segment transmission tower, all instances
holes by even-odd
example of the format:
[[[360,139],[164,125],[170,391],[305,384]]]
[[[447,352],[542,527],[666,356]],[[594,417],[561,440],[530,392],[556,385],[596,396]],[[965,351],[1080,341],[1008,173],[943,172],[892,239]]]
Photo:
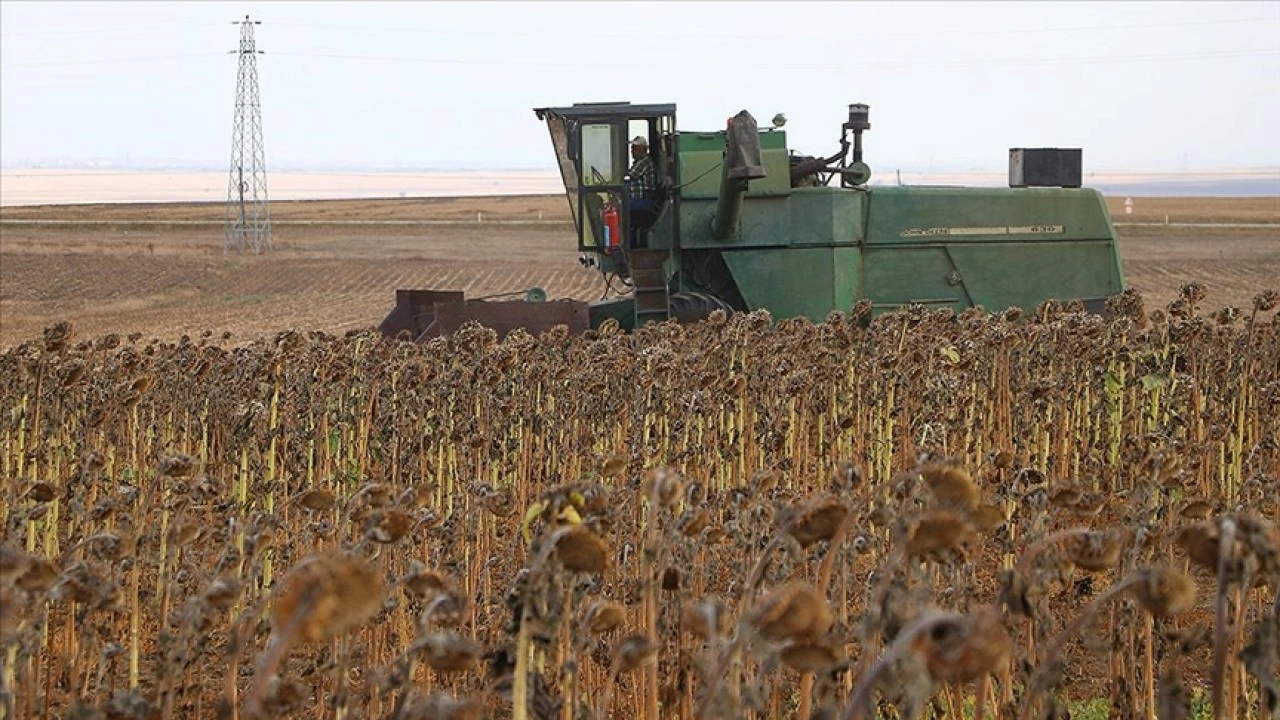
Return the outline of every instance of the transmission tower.
[[[271,249],[270,224],[256,57],[261,51],[256,50],[253,27],[261,21],[251,21],[247,15],[244,20],[232,22],[241,26],[238,70],[227,206],[226,240],[223,252],[233,248],[238,250],[249,249],[256,253]]]

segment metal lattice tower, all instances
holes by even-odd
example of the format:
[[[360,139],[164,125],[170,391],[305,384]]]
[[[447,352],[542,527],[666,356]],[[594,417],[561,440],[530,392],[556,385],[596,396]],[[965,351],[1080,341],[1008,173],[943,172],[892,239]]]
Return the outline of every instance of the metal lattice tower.
[[[250,21],[247,14],[244,20],[232,22],[241,26],[237,84],[227,205],[225,253],[228,249],[250,249],[255,253],[271,250],[270,223],[256,57],[261,51],[256,50],[253,29],[261,21]]]

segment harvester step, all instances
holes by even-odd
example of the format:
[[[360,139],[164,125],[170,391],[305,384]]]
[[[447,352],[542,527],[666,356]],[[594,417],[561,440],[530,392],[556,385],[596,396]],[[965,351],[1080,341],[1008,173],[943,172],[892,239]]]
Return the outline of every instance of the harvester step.
[[[635,302],[635,320],[638,327],[649,321],[665,321],[669,315],[669,300],[664,265],[670,256],[670,250],[632,250],[628,256]]]

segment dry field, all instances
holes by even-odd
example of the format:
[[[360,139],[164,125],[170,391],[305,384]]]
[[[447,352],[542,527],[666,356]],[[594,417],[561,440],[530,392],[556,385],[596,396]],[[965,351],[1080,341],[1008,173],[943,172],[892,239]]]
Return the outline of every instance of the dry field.
[[[553,226],[368,226],[280,226],[271,256],[223,256],[219,232],[194,226],[2,226],[3,344],[0,357],[0,717],[152,718],[629,719],[949,717],[1044,718],[1275,718],[1280,711],[1280,290],[1276,238],[1257,228],[1204,235],[1140,227],[1122,241],[1132,292],[1112,298],[1110,319],[1045,307],[1038,314],[904,311],[867,320],[869,303],[817,324],[754,313],[620,334],[614,325],[577,337],[512,333],[503,341],[478,328],[416,346],[373,333],[396,285],[455,286],[481,293],[541,284],[555,294],[591,294],[594,280],[576,267],[567,230]],[[364,217],[552,216],[562,198],[358,203]],[[1273,201],[1149,201],[1150,211],[1175,222],[1274,222]],[[113,221],[195,219],[212,207],[133,208]],[[352,204],[283,205],[276,218],[353,217]],[[72,211],[5,208],[4,218]]]
[[[577,265],[571,226],[464,225],[460,226],[276,225],[271,256],[223,255],[223,231],[215,225],[59,225],[0,225],[0,348],[34,337],[49,324],[66,318],[86,333],[142,333],[167,340],[203,330],[229,331],[242,340],[288,328],[339,333],[377,325],[390,309],[396,287],[462,289],[472,296],[542,287],[551,295],[591,299],[604,291],[599,275]],[[1155,308],[1173,300],[1180,285],[1196,280],[1208,288],[1206,308],[1247,307],[1257,292],[1275,287],[1280,273],[1280,229],[1123,228],[1120,247],[1127,280]],[[568,205],[562,196],[291,202],[273,204],[275,220],[393,221],[501,219],[567,219]],[[1120,199],[1111,199],[1113,219],[1137,222],[1280,223],[1280,199],[1181,199],[1137,198],[1134,215],[1124,217]],[[11,207],[0,209],[0,218],[65,219],[88,221],[218,221],[224,216],[222,204]]]

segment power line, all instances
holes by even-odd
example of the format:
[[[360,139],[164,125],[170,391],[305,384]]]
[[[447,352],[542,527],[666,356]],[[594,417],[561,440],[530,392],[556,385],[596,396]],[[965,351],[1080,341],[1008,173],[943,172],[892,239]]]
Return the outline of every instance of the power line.
[[[860,67],[923,67],[931,69],[953,67],[1024,65],[1084,64],[1106,62],[1123,62],[1230,59],[1235,58],[1262,57],[1280,54],[1280,48],[1256,48],[1252,49],[1197,52],[1089,57],[1025,58],[984,58],[963,60],[882,60],[863,58],[854,63],[767,63],[772,68],[820,69],[855,66]],[[354,60],[358,61],[487,66],[510,66],[620,68],[632,67],[631,63],[592,62],[586,66],[580,61],[547,61],[520,59],[490,60],[435,57],[418,57],[347,54],[343,53],[279,51],[268,53],[278,57]],[[4,69],[23,69],[67,66],[149,62],[224,56],[223,52],[194,53],[56,61],[5,63]],[[690,63],[670,63],[648,62],[645,67],[688,68]],[[258,54],[269,54],[259,50]]]
[[[103,58],[80,60],[21,63],[6,63],[3,67],[7,69],[53,67],[58,66],[93,65],[117,63],[151,62],[206,57],[225,57],[226,52],[205,52],[168,55],[159,55],[124,58]]]
[[[158,31],[168,31],[176,29],[187,29],[221,27],[225,27],[224,24],[201,23],[193,24],[176,24],[145,26],[134,26],[111,28],[73,29],[13,32],[0,33],[0,37],[6,38],[75,35],[98,35],[152,33]]]
[[[1274,55],[1280,55],[1280,48],[1262,48],[1245,50],[1196,53],[1156,54],[1089,57],[1044,58],[1021,58],[995,61],[977,60],[968,61],[962,60],[945,62],[946,67],[969,67],[993,65],[1058,65],[1137,62],[1225,59],[1259,57]]]
[[[861,59],[855,64],[859,67],[921,67],[930,68],[1019,65],[1091,64],[1089,63],[1229,59],[1280,55],[1280,48],[1261,48],[1231,51],[1088,57],[1028,58],[991,58],[968,60],[887,60]],[[365,55],[313,52],[263,52],[258,53],[282,57],[349,60],[375,62],[418,63],[446,65],[568,67],[584,67],[580,61],[495,60]],[[27,69],[51,67],[164,61],[225,56],[224,51],[116,58],[102,58],[77,60],[18,63],[6,63],[4,69]],[[769,63],[774,68],[807,68],[820,69],[846,66],[838,63]],[[688,68],[689,63],[646,63],[646,67]],[[627,63],[596,63],[589,66],[599,68],[619,68],[632,67]]]
[[[1057,34],[1132,29],[1149,29],[1222,25],[1280,23],[1279,17],[1260,17],[1256,18],[1235,18],[1179,22],[1137,23],[1079,26],[1027,28],[979,28],[966,30],[965,35],[992,35]],[[450,27],[442,29],[340,26],[310,23],[274,22],[273,26],[291,28],[324,30],[365,34],[413,34],[463,36],[467,35],[501,37],[546,37],[555,35],[542,30],[530,31],[495,31],[467,28]],[[172,24],[107,28],[80,28],[0,33],[0,37],[6,38],[84,35],[143,34],[161,31],[223,27],[222,23],[179,23]],[[664,32],[661,37],[668,39],[723,39],[728,40],[767,39],[775,35],[701,33],[686,35]],[[923,37],[956,34],[954,29],[942,29],[902,32],[876,33],[877,38]],[[820,30],[805,30],[806,37],[846,37],[846,32],[824,32]],[[604,33],[592,32],[592,38],[635,38],[633,33]]]
[[[1146,29],[1270,23],[1280,24],[1279,17],[1258,17],[1175,22],[1134,23],[1082,26],[1028,28],[987,28],[965,29],[964,35],[1002,35],[1057,34],[1113,30]],[[322,30],[366,34],[410,34],[459,36],[514,37],[554,37],[555,33],[549,33],[542,29],[531,31],[506,31],[451,27],[426,29],[421,28],[358,27],[286,22],[272,24],[281,27]],[[703,40],[712,39],[735,40],[770,39],[777,35],[769,35],[700,33],[683,35],[664,31],[660,37],[667,39]],[[893,38],[939,36],[951,36],[957,34],[954,29],[875,33],[876,38]],[[847,37],[847,31],[805,30],[805,37]],[[635,39],[634,33],[591,32],[592,39],[609,38]]]
[[[496,66],[531,65],[549,67],[582,67],[582,62],[557,62],[514,60],[471,60],[452,58],[422,58],[386,56],[357,55],[333,53],[291,52],[271,52],[270,55],[277,57],[291,57],[386,62],[417,63],[457,65],[485,65]],[[592,67],[604,67],[604,64],[592,63]],[[651,63],[646,67],[654,67]]]
[[[960,67],[984,67],[1174,61],[1230,59],[1272,56],[1280,55],[1280,48],[1260,48],[1253,49],[1211,52],[1079,57],[1033,58],[990,58],[967,60],[888,60],[860,59],[854,63],[768,63],[769,68],[806,69],[833,69],[851,67],[905,68],[944,69]],[[359,55],[332,53],[290,52],[270,52],[276,57],[288,57],[350,60],[372,62],[418,63],[444,65],[561,67],[615,69],[633,67],[631,63],[592,62],[588,67],[579,61],[542,61],[522,59],[490,60],[447,58]],[[689,69],[694,63],[645,63],[648,68]]]

